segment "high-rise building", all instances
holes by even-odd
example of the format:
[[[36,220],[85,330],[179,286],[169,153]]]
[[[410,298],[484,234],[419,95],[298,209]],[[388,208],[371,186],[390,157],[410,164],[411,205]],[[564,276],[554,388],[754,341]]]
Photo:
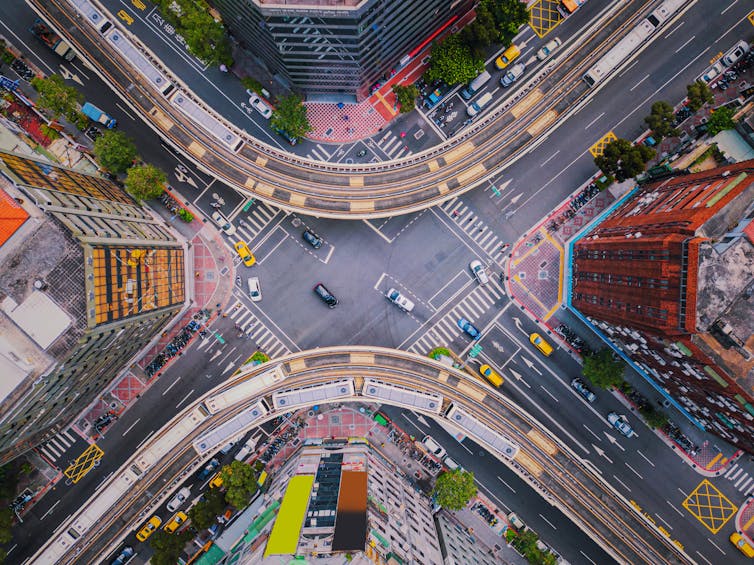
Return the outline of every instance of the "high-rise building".
[[[472,0],[299,0],[284,2],[265,0],[211,0],[236,38],[240,41],[272,72],[310,97],[338,101],[362,100],[370,94],[370,88],[394,70],[437,32],[450,27],[472,7]]]
[[[111,181],[12,153],[0,152],[0,190],[24,202],[31,217],[19,226],[17,213],[12,219],[14,232],[0,241],[0,363],[0,464],[31,448],[60,431],[106,387],[181,308],[186,300],[184,249],[161,220],[136,204],[124,191]],[[0,221],[0,234],[10,226],[4,217]]]
[[[698,422],[732,443],[754,453],[754,244],[754,160],[692,174],[678,174],[643,185],[574,245],[571,304],[591,319],[649,376],[657,387],[666,390]]]

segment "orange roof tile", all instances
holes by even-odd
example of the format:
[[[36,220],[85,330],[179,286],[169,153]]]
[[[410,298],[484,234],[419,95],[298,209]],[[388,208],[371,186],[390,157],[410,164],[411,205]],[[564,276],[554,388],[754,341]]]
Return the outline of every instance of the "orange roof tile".
[[[0,247],[4,244],[20,227],[30,216],[11,196],[0,188]]]

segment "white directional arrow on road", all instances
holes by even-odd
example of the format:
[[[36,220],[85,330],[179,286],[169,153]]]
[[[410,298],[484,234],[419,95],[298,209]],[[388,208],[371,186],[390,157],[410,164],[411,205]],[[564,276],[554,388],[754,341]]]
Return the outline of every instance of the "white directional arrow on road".
[[[604,450],[600,449],[597,445],[592,444],[592,446],[596,453],[600,456],[604,458],[610,463],[612,464],[614,462],[605,454]]]
[[[523,195],[523,193],[519,193],[519,194],[511,198],[510,201],[511,204],[516,204],[520,199]]]
[[[625,452],[625,448],[617,441],[615,437],[611,436],[608,432],[604,432],[607,437],[608,441],[609,441],[620,449]]]
[[[237,365],[232,362],[231,362],[227,365],[225,370],[223,370],[222,374],[224,374],[234,369],[236,366]]]
[[[218,351],[215,352],[210,359],[210,362],[214,361],[216,358],[222,354],[222,352],[219,348]]]
[[[63,64],[59,65],[60,74],[63,78],[67,80],[71,80],[77,83],[82,86],[84,85],[83,81],[78,77],[78,75],[68,70]]]
[[[539,375],[542,376],[542,374],[539,370],[528,358],[524,357],[522,357],[523,362],[527,365],[528,368],[534,371]]]
[[[518,381],[523,383],[523,384],[529,388],[531,388],[531,386],[524,380],[522,375],[516,371],[512,369],[508,369],[512,374]]]
[[[530,334],[523,329],[521,321],[518,317],[513,317],[514,322],[517,328],[523,333],[528,336]]]
[[[425,418],[421,415],[420,414],[416,414],[416,417],[419,422],[426,426],[429,426],[429,424]]]

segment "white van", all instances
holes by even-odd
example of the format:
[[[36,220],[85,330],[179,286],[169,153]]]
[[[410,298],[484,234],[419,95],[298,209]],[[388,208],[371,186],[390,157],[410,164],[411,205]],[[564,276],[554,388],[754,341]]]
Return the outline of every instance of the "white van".
[[[510,70],[506,72],[500,80],[500,84],[505,88],[509,86],[524,74],[526,68],[524,63],[519,63],[514,65]]]
[[[469,100],[477,92],[491,79],[490,72],[484,71],[473,79],[469,85],[461,91],[461,95],[465,100]]]
[[[477,100],[470,105],[467,109],[467,114],[472,117],[478,114],[484,106],[485,106],[491,101],[493,97],[491,93],[487,92]]]

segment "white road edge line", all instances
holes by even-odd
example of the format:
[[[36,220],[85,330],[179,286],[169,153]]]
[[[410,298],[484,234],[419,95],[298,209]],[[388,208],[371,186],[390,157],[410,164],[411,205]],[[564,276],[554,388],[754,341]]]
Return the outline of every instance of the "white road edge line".
[[[655,464],[645,456],[642,452],[637,449],[637,453],[643,458],[653,467],[655,467]]]
[[[499,476],[497,476],[498,480],[501,482],[514,493],[516,493],[515,489],[514,489],[504,480]]]
[[[122,437],[126,435],[140,420],[140,418],[137,418],[132,424],[131,426],[130,426],[123,432]]]

